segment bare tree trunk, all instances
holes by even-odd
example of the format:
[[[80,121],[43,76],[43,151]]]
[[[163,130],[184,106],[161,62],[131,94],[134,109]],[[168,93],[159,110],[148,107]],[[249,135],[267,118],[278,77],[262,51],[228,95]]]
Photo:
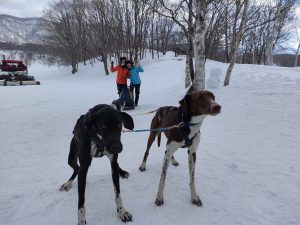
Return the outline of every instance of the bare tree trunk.
[[[158,30],[159,25],[159,21],[156,21],[156,48],[158,59],[159,57],[159,49],[160,45],[159,34],[159,28]]]
[[[225,62],[227,62],[227,64],[230,60],[229,43],[229,28],[230,30],[229,22],[228,11],[228,7],[229,6],[225,5],[226,6],[225,11],[225,24],[224,22],[225,30]]]
[[[77,61],[75,57],[76,56],[72,56],[71,63],[72,69],[71,73],[74,74],[77,72],[77,62],[75,61]]]
[[[272,27],[269,33],[269,35],[266,45],[266,59],[265,64],[268,65],[273,65],[273,50],[274,44],[275,28],[275,21],[272,21],[271,24],[272,24],[271,27]]]
[[[279,0],[278,4],[276,8],[275,16],[275,20],[274,20],[269,23],[271,23],[270,25],[268,38],[266,46],[266,59],[265,64],[268,65],[273,65],[273,52],[275,41],[275,37],[278,27],[279,20],[282,18],[280,18],[282,7],[282,0]]]
[[[190,58],[188,54],[186,57],[185,75],[185,88],[186,88],[190,87],[192,83],[190,75],[191,73],[190,68],[191,70],[190,63]]]
[[[154,22],[152,18],[151,25],[151,49],[152,59],[154,59]],[[154,11],[152,15],[154,18]]]
[[[186,67],[185,72],[186,76],[185,81],[185,85],[186,89],[189,85],[190,86],[194,79],[194,74],[193,55],[193,41],[192,37],[193,29],[193,16],[192,7],[189,7],[189,12],[188,27],[188,31],[189,31],[187,35],[188,37],[188,52],[186,58]],[[192,6],[192,1],[194,0],[189,0],[189,5]]]
[[[194,46],[195,68],[195,74],[192,86],[193,86],[193,90],[204,90],[205,88],[205,36],[206,28],[205,17],[207,8],[206,7],[206,0],[197,0],[196,3],[196,19],[195,21],[196,25],[194,35]]]
[[[136,0],[134,2],[133,0],[134,10],[133,8],[134,16],[134,41],[133,45],[134,53],[134,60],[138,60],[138,51],[139,47],[141,47],[142,46],[138,46],[139,37],[138,28],[138,21],[139,17],[138,19],[139,7],[139,2]]]
[[[107,58],[107,54],[103,54],[102,56],[103,62],[105,73],[107,75],[109,75],[108,66]]]
[[[299,43],[295,57],[294,67],[296,67],[298,63],[298,58],[300,46],[300,43]]]
[[[255,49],[253,49],[252,52],[252,61],[251,59],[252,64],[255,64]]]
[[[238,32],[236,32],[236,37],[233,37],[232,49],[233,51],[231,55],[230,63],[228,69],[227,69],[225,78],[224,82],[224,86],[225,86],[229,85],[230,79],[235,62],[237,57],[238,49],[244,30],[244,25],[247,18],[247,14],[248,10],[249,0],[244,0],[244,7],[242,16],[240,24],[240,27]]]

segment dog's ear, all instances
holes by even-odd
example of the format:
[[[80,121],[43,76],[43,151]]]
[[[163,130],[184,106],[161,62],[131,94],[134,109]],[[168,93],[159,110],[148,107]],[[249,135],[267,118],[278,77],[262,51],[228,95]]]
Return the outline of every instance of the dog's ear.
[[[186,93],[186,95],[191,95],[195,90],[194,86],[193,85],[191,86],[190,87]]]
[[[186,95],[185,96],[181,101],[180,99],[179,104],[184,107],[185,105],[189,105],[189,104],[191,100],[191,96],[192,95],[188,94]]]
[[[128,130],[133,130],[134,128],[134,122],[131,116],[128,114],[124,112],[121,112],[123,123],[125,128],[130,129]]]

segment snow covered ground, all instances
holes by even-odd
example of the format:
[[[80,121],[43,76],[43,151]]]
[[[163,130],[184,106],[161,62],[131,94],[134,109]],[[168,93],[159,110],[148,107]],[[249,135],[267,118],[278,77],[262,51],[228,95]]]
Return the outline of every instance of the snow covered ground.
[[[196,187],[204,205],[201,209],[190,203],[190,198],[187,155],[185,148],[180,150],[174,155],[180,163],[179,167],[169,166],[165,192],[165,204],[158,208],[154,203],[160,176],[164,150],[164,145],[158,149],[155,143],[151,149],[146,171],[142,173],[138,171],[145,149],[148,133],[125,133],[122,137],[124,149],[119,158],[119,165],[131,173],[128,180],[121,180],[121,190],[124,206],[134,215],[132,224],[145,225],[182,225],[300,225],[300,138],[300,68],[287,68],[250,65],[235,65],[230,86],[225,88],[217,82],[223,80],[227,64],[207,61],[207,83],[215,95],[218,103],[222,105],[222,113],[215,117],[207,117],[202,127],[202,139],[198,152],[196,170]],[[70,141],[74,125],[78,117],[96,104],[108,103],[117,98],[115,83],[115,75],[104,76],[102,65],[98,64],[94,67],[79,67],[80,72],[75,76],[70,74],[70,68],[47,67],[39,64],[33,64],[28,70],[42,83],[38,86],[0,87],[0,218],[1,224],[10,225],[77,224],[77,179],[70,192],[59,192],[57,188],[68,179],[72,171],[67,162]],[[152,115],[138,116],[136,114],[152,110],[164,105],[177,105],[184,94],[184,57],[175,58],[171,53],[155,61],[147,60],[143,63],[145,71],[141,76],[143,81],[141,89],[140,106],[129,113],[133,115],[136,129],[149,127]],[[113,188],[108,158],[94,159],[88,174],[86,195],[87,223],[91,225],[96,224],[122,224],[116,213]],[[215,76],[216,71],[221,71],[220,77]]]

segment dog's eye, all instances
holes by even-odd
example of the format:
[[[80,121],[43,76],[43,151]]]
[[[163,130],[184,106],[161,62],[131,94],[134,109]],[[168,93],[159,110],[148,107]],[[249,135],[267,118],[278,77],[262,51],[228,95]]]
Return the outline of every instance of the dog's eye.
[[[107,130],[107,126],[106,125],[102,125],[101,128],[105,130],[106,128]]]
[[[122,123],[120,123],[119,125],[118,123],[118,128],[122,128]]]

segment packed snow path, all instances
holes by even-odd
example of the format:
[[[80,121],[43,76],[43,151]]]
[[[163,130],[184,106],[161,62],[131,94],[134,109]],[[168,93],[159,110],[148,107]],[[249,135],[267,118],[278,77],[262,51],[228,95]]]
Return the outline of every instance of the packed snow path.
[[[157,207],[154,203],[160,177],[164,150],[165,137],[159,150],[156,144],[151,149],[146,172],[137,171],[145,150],[148,133],[128,133],[122,134],[124,149],[119,158],[119,165],[130,173],[129,180],[121,180],[121,190],[124,206],[134,215],[132,224],[145,225],[183,225],[284,225],[300,225],[300,138],[300,68],[286,68],[249,65],[237,65],[234,69],[230,86],[213,89],[217,102],[222,105],[222,113],[215,117],[207,117],[202,127],[202,140],[198,149],[196,169],[196,187],[204,206],[199,208],[190,203],[190,195],[187,156],[186,149],[179,150],[175,155],[180,164],[177,168],[170,165],[167,177],[164,202],[164,206]],[[73,225],[77,224],[77,178],[70,192],[59,192],[57,188],[68,179],[72,171],[67,164],[67,157],[73,128],[78,117],[94,105],[101,103],[109,103],[116,98],[115,74],[108,76],[103,75],[102,65],[98,64],[93,68],[80,66],[78,75],[70,75],[69,68],[56,68],[34,64],[28,70],[41,82],[41,86],[7,87],[0,87],[1,102],[0,107],[0,224],[11,225],[60,224]],[[164,105],[177,105],[184,94],[184,59],[175,58],[170,54],[155,61],[147,60],[143,62],[145,73],[141,74],[143,82],[141,89],[140,106],[129,114],[135,114],[149,111]],[[94,159],[88,174],[86,194],[87,224],[123,224],[116,213],[109,161],[105,158]],[[148,128],[153,114],[143,116],[134,116],[135,128]],[[208,80],[211,69],[216,68],[223,72],[220,81],[224,78],[226,64],[209,61],[206,66]]]

